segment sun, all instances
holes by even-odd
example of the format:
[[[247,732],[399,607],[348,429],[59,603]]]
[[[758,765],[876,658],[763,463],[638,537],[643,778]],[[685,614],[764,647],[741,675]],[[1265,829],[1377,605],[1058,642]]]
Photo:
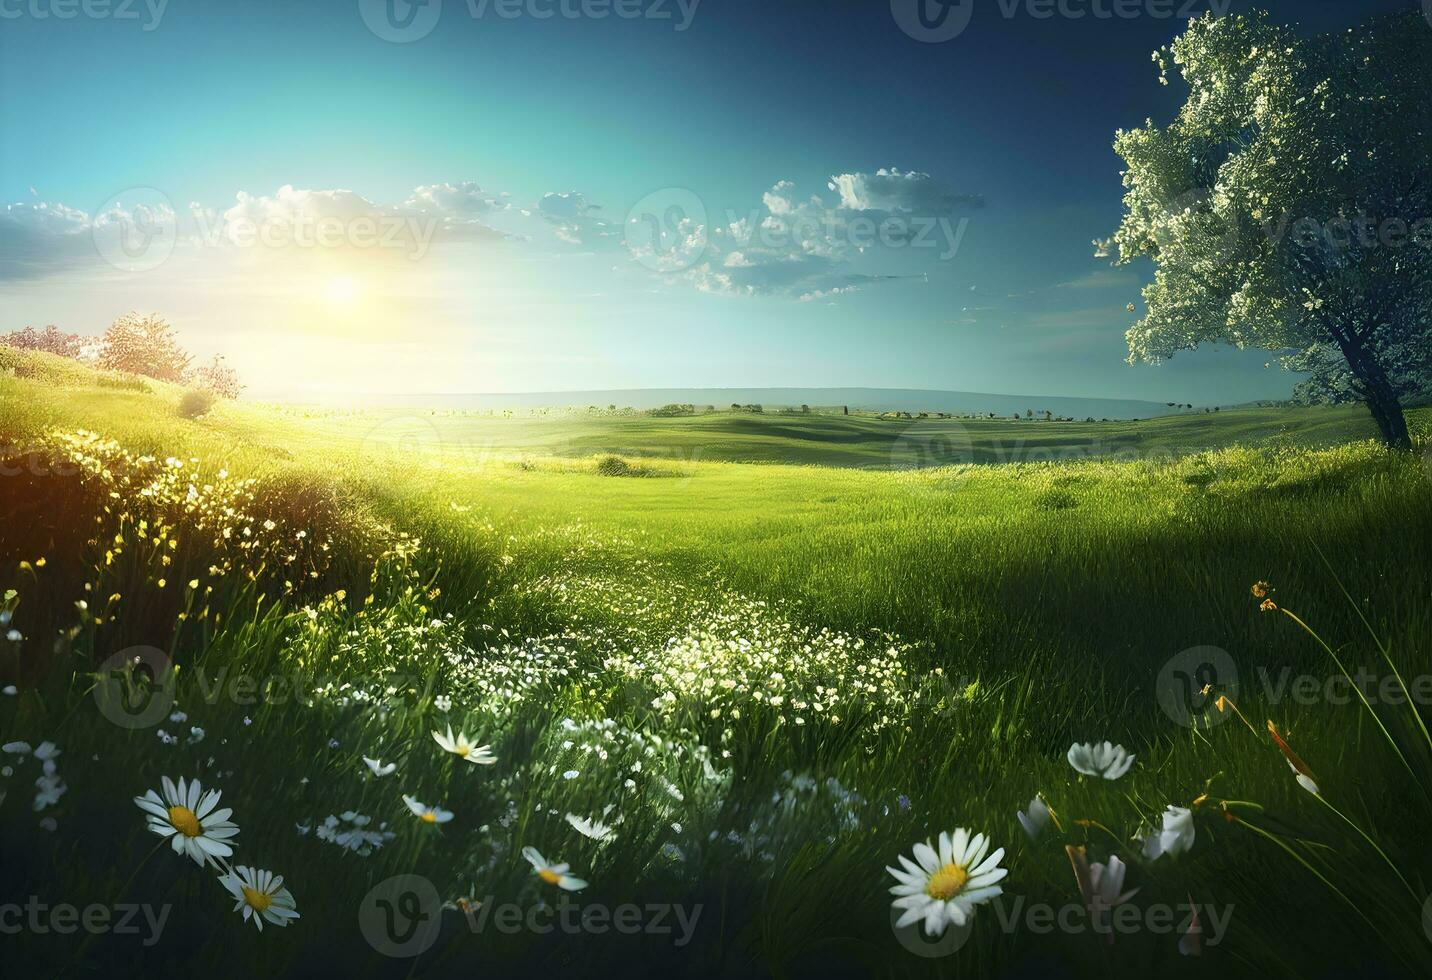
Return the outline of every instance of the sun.
[[[350,276],[340,276],[328,280],[324,288],[324,294],[327,301],[333,305],[347,306],[356,300],[361,290],[361,286],[358,280]]]

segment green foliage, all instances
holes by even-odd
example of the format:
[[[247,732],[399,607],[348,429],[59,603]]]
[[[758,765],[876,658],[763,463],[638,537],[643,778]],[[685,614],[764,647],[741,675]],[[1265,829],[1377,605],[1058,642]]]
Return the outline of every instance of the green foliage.
[[[675,417],[690,416],[696,414],[695,407],[691,404],[682,404],[674,403],[650,410],[646,413],[652,417]]]
[[[609,454],[599,458],[596,464],[596,472],[603,476],[627,476],[632,474],[633,468],[629,462],[620,456]]]

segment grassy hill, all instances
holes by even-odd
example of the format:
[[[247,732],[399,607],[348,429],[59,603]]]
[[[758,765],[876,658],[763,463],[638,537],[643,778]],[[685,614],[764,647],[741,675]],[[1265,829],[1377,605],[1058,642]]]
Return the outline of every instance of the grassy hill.
[[[1419,914],[1432,866],[1418,842],[1432,789],[1432,746],[1405,705],[1326,696],[1339,663],[1413,681],[1430,662],[1432,481],[1422,458],[1384,453],[1355,409],[1265,410],[1103,425],[777,416],[504,419],[449,412],[343,413],[226,403],[196,421],[177,416],[177,388],[94,374],[56,359],[0,351],[0,596],[18,635],[0,653],[2,737],[58,743],[65,794],[35,810],[36,762],[19,759],[0,813],[3,866],[18,892],[175,902],[171,932],[145,959],[248,969],[442,976],[548,968],[582,971],[635,963],[709,975],[1006,975],[1017,970],[1290,976],[1371,969],[1414,976],[1430,965]],[[962,825],[1005,847],[1006,895],[1057,909],[1079,900],[1064,844],[1126,861],[1142,908],[1196,901],[1233,916],[1199,960],[1178,955],[1177,935],[1141,927],[1109,946],[1092,934],[1037,933],[985,911],[947,957],[912,956],[909,933],[891,929],[887,867],[917,842]],[[647,936],[574,937],[475,931],[452,909],[420,960],[385,959],[364,935],[363,896],[390,874],[422,874],[441,898],[523,905],[557,898],[519,855],[527,845],[589,880],[582,903],[660,902],[704,909],[688,945]],[[219,784],[243,831],[237,860],[284,872],[304,918],[261,940],[213,917],[226,900],[194,865],[155,845],[131,799],[166,775]],[[171,713],[147,726],[114,723],[93,694],[92,666],[143,645],[178,664]],[[1209,646],[1227,653],[1212,696],[1180,724],[1166,700],[1187,651]],[[27,945],[38,967],[122,970],[130,949],[119,936],[66,944]],[[1198,833],[1188,854],[1150,859],[1133,839],[1170,805],[1190,808]],[[1064,758],[1071,741],[1124,744],[1138,764],[1117,782],[1078,776]],[[365,856],[313,831],[348,811],[370,817],[378,842]],[[429,734],[450,724],[494,748],[496,765],[472,766],[441,751]],[[1304,791],[1263,729],[1271,718],[1318,779],[1321,797]],[[1336,949],[1321,944],[1305,912],[1310,895],[1345,912]],[[306,697],[238,696],[219,676],[279,679]],[[1028,840],[1015,817],[1040,792],[1060,822]],[[402,793],[456,814],[434,827],[407,812]],[[608,841],[580,834],[565,815],[605,821]],[[1277,610],[1262,613],[1250,585],[1270,581]],[[393,776],[373,777],[362,756],[398,763]],[[1313,696],[1292,696],[1297,676],[1312,678]],[[328,937],[321,961],[304,939]]]
[[[229,435],[247,442],[271,441],[282,452],[304,451],[334,442],[388,455],[411,451],[420,456],[440,456],[452,464],[527,456],[578,458],[607,453],[690,462],[759,462],[902,470],[961,463],[1070,462],[1096,458],[1157,459],[1245,444],[1265,448],[1329,446],[1376,437],[1376,428],[1361,406],[1235,409],[1212,414],[1175,415],[1139,421],[1077,422],[995,419],[905,419],[858,415],[719,412],[670,418],[575,411],[516,416],[447,409],[392,408],[358,411],[229,403],[190,436]],[[64,359],[0,349],[0,369],[35,382],[38,398],[17,398],[10,411],[33,429],[45,425],[80,424],[96,410],[111,415],[117,425],[168,423],[169,406],[141,396],[152,391],[176,399],[178,389],[158,382],[90,371]],[[88,391],[85,403],[71,405],[70,391]],[[1428,418],[1428,410],[1418,410],[1413,420]]]

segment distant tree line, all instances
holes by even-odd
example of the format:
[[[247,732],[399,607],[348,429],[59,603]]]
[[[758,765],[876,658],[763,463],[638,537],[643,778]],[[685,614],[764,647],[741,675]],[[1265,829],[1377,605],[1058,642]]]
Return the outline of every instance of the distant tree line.
[[[216,355],[206,364],[191,368],[192,356],[179,345],[173,329],[162,317],[131,312],[116,319],[100,338],[63,331],[51,324],[38,331],[32,325],[0,336],[0,344],[26,350],[40,351],[64,357],[92,362],[102,368],[190,386],[224,398],[237,398],[243,388],[236,371],[227,365],[221,355]]]

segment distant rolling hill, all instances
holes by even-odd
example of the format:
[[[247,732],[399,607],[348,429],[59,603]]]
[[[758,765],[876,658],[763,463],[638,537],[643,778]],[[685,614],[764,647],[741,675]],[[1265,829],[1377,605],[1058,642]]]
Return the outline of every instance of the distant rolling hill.
[[[1057,397],[911,389],[853,388],[653,388],[557,392],[372,395],[356,399],[357,404],[370,407],[402,405],[452,409],[522,409],[597,405],[649,409],[672,403],[725,408],[732,404],[760,404],[767,407],[809,405],[813,407],[873,411],[942,412],[960,414],[992,412],[1005,417],[1029,410],[1074,418],[1119,419],[1149,418],[1178,412],[1162,403],[1127,399]]]
[[[1095,458],[1162,459],[1231,446],[1326,446],[1376,436],[1370,414],[1359,405],[1306,408],[1255,408],[1107,423],[948,419],[895,419],[864,415],[753,413],[724,411],[672,418],[639,414],[568,412],[510,417],[487,413],[404,407],[359,411],[320,411],[293,414],[296,423],[310,429],[315,446],[361,442],[377,456],[423,453],[470,465],[521,455],[586,458],[610,452],[628,458],[662,458],[690,462],[758,462],[901,470],[953,464],[1076,461]],[[1413,413],[1414,425],[1423,425],[1421,410]]]

